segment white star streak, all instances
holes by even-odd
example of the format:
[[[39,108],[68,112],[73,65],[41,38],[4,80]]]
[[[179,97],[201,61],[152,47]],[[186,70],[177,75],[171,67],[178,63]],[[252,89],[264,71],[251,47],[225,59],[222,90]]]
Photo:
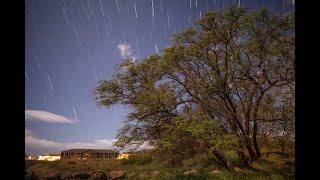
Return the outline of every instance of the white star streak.
[[[116,0],[116,1],[118,12],[119,14],[119,7],[118,0]]]
[[[88,5],[89,9],[89,13],[92,13],[93,12],[91,7],[90,0],[87,0]]]
[[[40,70],[40,65],[37,54],[35,57],[35,61],[37,65],[37,66]]]
[[[89,13],[86,8],[83,8],[86,16],[90,24],[92,23],[91,20]]]
[[[97,21],[94,21],[96,29],[98,35],[100,35],[100,31],[97,23],[95,22]],[[80,41],[79,40],[79,42],[80,42]]]
[[[66,2],[67,1],[63,1],[63,5],[67,11],[68,8]]]
[[[112,32],[112,28],[109,16],[106,18],[108,18],[108,22],[110,30],[110,32]]]
[[[92,23],[90,16],[92,13],[91,5],[90,4],[90,0],[87,1],[88,7],[88,11],[85,7],[85,13],[88,19],[90,24]]]
[[[167,35],[165,25],[164,23],[164,31],[165,39],[167,39]]]
[[[134,2],[135,15],[137,19],[137,13],[135,1]]]
[[[108,27],[106,21],[104,19],[105,28],[108,38],[110,35],[108,29]]]
[[[241,0],[239,0],[238,3],[238,8],[240,8],[241,2]]]
[[[154,11],[153,0],[152,1],[152,16],[154,16]]]
[[[65,19],[67,24],[69,24],[67,16],[66,11],[64,7],[62,7]]]
[[[117,115],[115,110],[113,106],[114,116],[115,114],[116,121],[118,121]]]
[[[79,44],[79,46],[81,46],[81,42],[79,36],[79,34],[75,26],[73,24],[73,30],[76,38]]]
[[[48,106],[46,98],[42,95],[42,99],[43,98],[46,109],[48,112]]]
[[[28,81],[29,81],[29,78],[27,72],[25,70],[25,75]]]
[[[73,105],[73,110],[76,121],[76,122],[80,122],[79,121],[77,117],[77,114],[75,109]]]
[[[189,16],[187,20],[187,23],[191,25],[192,21],[191,23],[191,18],[193,17]]]
[[[156,43],[155,47],[157,55],[158,54],[159,54],[158,48]]]
[[[48,74],[48,78],[52,92],[53,92],[53,87],[51,79],[49,75]]]
[[[103,16],[104,16],[104,12],[102,7],[102,3],[101,0],[99,0],[100,8]]]
[[[171,26],[170,19],[168,13],[167,14],[167,19],[169,30]]]
[[[121,30],[122,36],[124,43],[126,40],[126,39],[125,36],[126,38],[123,28],[123,26],[121,26]]]

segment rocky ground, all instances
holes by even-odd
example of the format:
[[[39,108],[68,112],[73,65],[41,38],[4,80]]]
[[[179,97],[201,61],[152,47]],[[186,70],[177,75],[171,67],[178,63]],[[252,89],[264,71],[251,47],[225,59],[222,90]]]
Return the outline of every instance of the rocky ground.
[[[34,173],[30,173],[26,172],[25,177],[26,180],[76,180],[74,179],[79,180],[85,179],[84,180],[88,179],[97,180],[117,180],[124,179],[126,176],[126,171],[112,171],[108,172],[98,171],[95,171],[91,172],[78,172],[71,174],[62,174],[60,173],[52,174],[45,176],[38,176]]]

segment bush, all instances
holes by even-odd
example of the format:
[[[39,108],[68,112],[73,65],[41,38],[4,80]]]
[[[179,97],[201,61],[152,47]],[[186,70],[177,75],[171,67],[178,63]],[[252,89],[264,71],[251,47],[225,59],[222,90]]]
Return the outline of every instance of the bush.
[[[76,164],[76,162],[74,161],[67,161],[67,164]]]
[[[148,154],[139,154],[137,155],[132,155],[128,157],[130,158],[126,159],[124,159],[120,162],[125,165],[127,164],[134,165],[144,165],[148,164],[152,162],[152,159],[150,155]]]
[[[33,166],[38,164],[40,162],[37,160],[25,160],[25,169],[27,169]]]
[[[214,165],[212,164],[216,165],[216,163],[214,161],[213,157],[207,154],[203,153],[204,154],[196,154],[193,158],[183,161],[183,167],[186,168],[204,168]]]

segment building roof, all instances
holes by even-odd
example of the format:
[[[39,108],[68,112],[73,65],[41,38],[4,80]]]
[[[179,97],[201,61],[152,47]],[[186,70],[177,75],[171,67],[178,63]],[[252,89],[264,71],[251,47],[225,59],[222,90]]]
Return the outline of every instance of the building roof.
[[[60,154],[54,153],[44,153],[46,154],[42,154],[42,156],[60,156]]]
[[[66,153],[64,152],[71,153],[81,153],[89,151],[92,151],[98,153],[118,153],[117,151],[108,149],[72,149],[68,150],[62,151],[62,153]]]

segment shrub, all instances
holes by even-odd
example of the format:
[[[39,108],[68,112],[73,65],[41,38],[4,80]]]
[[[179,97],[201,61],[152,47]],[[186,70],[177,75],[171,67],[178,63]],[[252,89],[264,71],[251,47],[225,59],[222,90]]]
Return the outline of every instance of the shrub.
[[[213,157],[207,154],[203,153],[204,154],[196,154],[193,158],[183,161],[183,167],[188,169],[191,168],[206,168],[213,165],[217,165],[216,164],[214,161]]]
[[[74,161],[67,161],[67,164],[76,164],[76,162]]]
[[[130,158],[126,159],[124,159],[120,162],[125,165],[125,164],[136,165],[144,165],[149,164],[152,160],[151,156],[148,154],[140,154],[136,155],[132,155],[128,157]]]
[[[39,161],[35,160],[25,160],[25,169],[27,169],[39,163]]]

